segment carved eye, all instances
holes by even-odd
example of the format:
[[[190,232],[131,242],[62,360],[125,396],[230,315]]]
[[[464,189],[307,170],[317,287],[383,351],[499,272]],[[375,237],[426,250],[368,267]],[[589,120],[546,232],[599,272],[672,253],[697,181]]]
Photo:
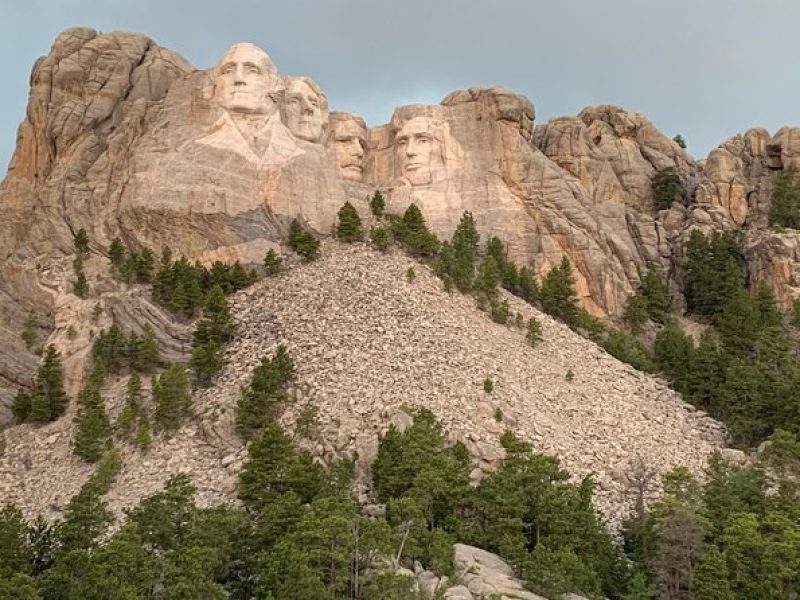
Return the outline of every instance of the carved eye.
[[[247,73],[250,74],[260,74],[260,72],[261,72],[259,68],[253,65],[249,65],[247,69]]]
[[[228,66],[228,67],[223,68],[221,72],[224,75],[229,75],[233,73],[234,71],[233,67]]]
[[[397,145],[399,146],[403,146],[407,144],[408,143],[408,139],[406,138],[401,138],[397,140]]]

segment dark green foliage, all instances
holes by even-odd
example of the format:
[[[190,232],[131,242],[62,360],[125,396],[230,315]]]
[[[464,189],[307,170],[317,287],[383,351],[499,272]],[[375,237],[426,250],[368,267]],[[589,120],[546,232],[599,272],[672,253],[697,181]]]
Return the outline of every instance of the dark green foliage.
[[[298,220],[294,219],[290,226],[288,237],[288,243],[289,247],[302,257],[305,261],[309,262],[315,259],[318,254],[320,243],[318,239],[310,232],[303,228]]]
[[[153,272],[155,265],[155,258],[150,250],[146,248],[139,253],[135,252],[129,252],[118,267],[114,262],[112,257],[112,263],[115,267],[115,273],[118,278],[127,283],[150,283],[153,278]]]
[[[370,236],[371,243],[375,246],[375,248],[382,252],[387,252],[391,246],[392,242],[390,230],[383,226],[377,226],[372,228]]]
[[[796,166],[789,166],[776,175],[772,195],[770,213],[770,224],[776,225],[787,228],[796,229],[800,228],[800,182]]]
[[[405,273],[406,277],[406,280],[410,283],[411,283],[416,279],[416,275],[415,271],[412,267],[408,267],[408,268]]]
[[[274,275],[280,272],[282,268],[282,257],[271,248],[266,255],[263,262],[267,275]]]
[[[499,300],[494,300],[490,302],[490,316],[495,323],[502,324],[507,324],[510,314],[510,310],[509,303],[504,298]]]
[[[695,314],[713,316],[721,312],[728,299],[744,286],[744,261],[732,233],[713,232],[708,238],[698,230],[693,230],[687,245],[687,259],[684,292],[689,310]]]
[[[109,258],[112,264],[115,268],[120,269],[124,263],[127,250],[126,246],[122,242],[119,237],[115,237],[112,242],[109,248]]]
[[[243,389],[237,405],[236,422],[237,433],[245,440],[252,438],[261,429],[267,425],[275,422],[287,400],[286,385],[294,379],[294,363],[285,346],[280,344],[272,358],[262,358],[260,365],[254,370],[250,382],[247,387]]]
[[[378,219],[383,217],[385,209],[385,200],[380,190],[376,190],[370,200],[370,208],[372,215]]]
[[[183,258],[173,262],[171,253],[168,248],[163,252],[158,272],[153,281],[152,291],[154,300],[174,312],[192,318],[206,301],[206,296],[215,286],[219,286],[226,295],[251,285],[255,280],[255,275],[252,271],[248,273],[238,261],[231,266],[217,261],[208,269],[197,263],[193,265]]]
[[[539,293],[539,297],[542,308],[545,312],[569,324],[575,324],[578,315],[577,296],[574,287],[575,283],[572,275],[572,269],[568,259],[564,256],[559,266],[550,270],[543,281]]]
[[[76,252],[80,255],[84,255],[88,253],[89,249],[89,240],[87,232],[84,228],[80,228],[77,233],[73,237],[73,241]]]
[[[685,149],[687,148],[686,142],[680,134],[678,134],[673,137],[673,140],[680,148]]]
[[[490,393],[494,390],[494,385],[492,380],[488,377],[484,380],[483,384],[483,388],[485,393],[489,394]]]
[[[78,494],[71,499],[64,512],[64,520],[57,526],[56,533],[59,549],[62,556],[73,550],[83,550],[95,546],[106,529],[113,521],[113,516],[106,506],[102,499],[114,482],[122,464],[121,456],[114,450],[109,450],[98,463],[94,473],[81,488]]]
[[[144,413],[142,402],[142,389],[141,380],[138,374],[133,373],[127,381],[126,402],[116,422],[116,430],[118,435],[125,440],[131,440],[135,432],[140,418]]]
[[[484,294],[491,300],[497,296],[497,287],[501,281],[501,271],[495,257],[491,255],[487,255],[481,263],[477,279],[475,283],[476,289]]]
[[[665,282],[653,268],[649,268],[641,280],[636,294],[629,298],[625,313],[626,322],[636,331],[649,319],[657,323],[665,323],[672,310],[672,302]]]
[[[276,423],[270,423],[264,426],[248,447],[248,459],[240,474],[239,497],[247,510],[257,514],[264,511],[285,494],[292,493],[303,503],[312,501],[321,491],[324,485],[323,472],[320,466],[314,462],[309,453],[294,448],[290,439]]]
[[[687,389],[694,357],[694,347],[690,338],[684,333],[676,322],[672,321],[667,324],[665,328],[657,334],[654,346],[654,353],[657,365],[672,381],[675,388],[682,392]]]
[[[542,339],[542,328],[540,322],[534,316],[529,318],[526,328],[526,341],[530,346],[535,347]]]
[[[185,369],[182,365],[174,364],[168,367],[154,382],[152,393],[155,406],[154,418],[156,427],[169,433],[174,433],[179,428],[186,417],[191,413],[191,394],[189,382]]]
[[[336,236],[339,240],[349,243],[359,242],[363,240],[364,234],[360,217],[354,206],[348,201],[342,206],[338,212],[338,221],[336,227]]]
[[[11,409],[16,423],[21,423],[26,422],[29,418],[32,406],[32,399],[31,394],[20,388],[15,396]]]
[[[51,344],[47,349],[42,363],[39,368],[33,390],[29,393],[23,390],[18,392],[12,405],[12,412],[17,422],[23,422],[44,423],[55,420],[66,412],[68,399],[63,387],[63,372],[59,354]]]
[[[669,209],[674,202],[681,201],[684,195],[684,187],[679,174],[675,167],[666,167],[656,171],[651,180],[651,189],[655,206],[657,210]]]
[[[75,279],[73,282],[73,293],[80,298],[83,299],[88,295],[89,289],[88,281],[84,269],[82,255],[79,254],[73,262],[73,264],[75,275]]]
[[[26,346],[29,350],[32,350],[37,340],[38,324],[38,319],[35,312],[32,309],[27,315],[23,327],[23,331],[21,336]]]
[[[518,284],[520,297],[529,303],[533,304],[539,301],[539,286],[530,269],[523,267],[519,271]]]
[[[90,383],[81,390],[78,396],[78,409],[74,419],[74,436],[72,442],[72,452],[87,462],[93,463],[99,460],[110,444],[111,427],[105,407],[105,403],[98,387]]]
[[[436,256],[439,247],[439,243],[435,235],[431,233],[420,210],[415,204],[411,204],[400,219],[394,218],[390,220],[393,237],[410,255],[423,258],[428,258]]]
[[[160,363],[160,357],[154,333],[149,325],[145,326],[141,336],[131,332],[127,334],[115,323],[107,330],[102,330],[95,338],[92,350],[94,362],[102,363],[109,372],[117,374],[128,371],[149,372]]]
[[[197,381],[200,385],[209,385],[215,375],[219,373],[223,366],[222,354],[224,345],[232,340],[236,332],[236,325],[230,313],[230,309],[222,289],[220,285],[214,285],[207,295],[203,312],[203,316],[197,324],[193,333],[193,350],[190,362]]]
[[[472,288],[475,275],[475,263],[477,259],[479,239],[473,216],[470,212],[465,212],[462,216],[458,226],[452,237],[451,243],[452,253],[452,260],[447,271],[450,275],[457,289],[462,292],[469,292]],[[443,246],[442,252],[446,251]]]
[[[607,352],[619,360],[628,364],[641,371],[648,372],[655,372],[655,365],[652,359],[640,341],[634,336],[624,331],[610,331],[602,345]]]

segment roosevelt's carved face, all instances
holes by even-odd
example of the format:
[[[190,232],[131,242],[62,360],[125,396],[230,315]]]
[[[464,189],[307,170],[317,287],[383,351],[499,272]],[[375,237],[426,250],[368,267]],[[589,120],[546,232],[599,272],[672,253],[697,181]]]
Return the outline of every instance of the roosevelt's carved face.
[[[395,141],[398,162],[401,176],[405,177],[412,185],[423,185],[432,182],[434,172],[444,168],[442,141],[435,125],[430,119],[423,117],[416,117],[406,122],[396,134]]]
[[[235,44],[228,50],[214,69],[215,82],[214,99],[217,104],[232,113],[256,114],[268,114],[275,110],[275,102],[272,96],[279,88],[279,81],[276,68],[266,53],[253,44]]]
[[[366,143],[366,130],[359,122],[353,119],[341,121],[335,121],[332,125],[332,132],[329,145],[333,152],[337,166],[345,179],[360,181],[363,177],[363,167]]]
[[[319,142],[322,137],[323,129],[327,115],[324,98],[305,81],[301,79],[290,79],[286,87],[284,109],[286,124],[290,130],[296,137],[312,142]]]

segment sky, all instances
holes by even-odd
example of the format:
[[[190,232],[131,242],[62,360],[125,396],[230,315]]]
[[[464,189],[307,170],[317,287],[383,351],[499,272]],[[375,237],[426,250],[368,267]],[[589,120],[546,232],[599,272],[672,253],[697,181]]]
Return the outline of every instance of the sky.
[[[477,86],[502,85],[531,99],[537,110],[536,124],[561,115],[575,115],[586,105],[611,103],[644,114],[670,137],[681,133],[694,157],[702,157],[728,137],[751,127],[766,127],[772,134],[782,125],[800,125],[800,34],[800,2],[794,0],[405,0],[102,0],[0,0],[0,65],[6,78],[0,89],[0,173],[12,156],[18,126],[24,116],[31,67],[39,56],[46,55],[59,31],[82,24],[104,32],[118,30],[141,32],[182,55],[199,70],[209,68],[233,42],[250,41],[266,50],[283,74],[312,76],[326,92],[332,109],[360,113],[372,127],[388,121],[396,105],[437,103],[453,90]]]

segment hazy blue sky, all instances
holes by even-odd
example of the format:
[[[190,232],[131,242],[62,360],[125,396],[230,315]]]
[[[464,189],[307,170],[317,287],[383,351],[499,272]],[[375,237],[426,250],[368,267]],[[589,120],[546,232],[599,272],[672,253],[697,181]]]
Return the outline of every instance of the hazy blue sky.
[[[372,0],[201,0],[0,0],[1,66],[6,80],[0,88],[0,171],[4,171],[14,147],[17,126],[24,115],[30,69],[37,57],[46,54],[58,31],[78,24],[104,31],[123,30],[144,32],[159,44],[179,52],[198,68],[207,68],[235,41],[252,41],[267,50],[282,73],[313,76],[327,92],[332,109],[360,113],[371,126],[388,121],[394,106],[412,103],[436,103],[453,90],[474,86],[500,84],[527,95],[536,105],[538,124],[558,115],[574,114],[587,104],[613,103],[645,114],[670,137],[681,132],[694,156],[702,156],[728,136],[756,125],[773,132],[783,124],[800,124],[800,0],[479,0],[405,0],[401,2]]]

